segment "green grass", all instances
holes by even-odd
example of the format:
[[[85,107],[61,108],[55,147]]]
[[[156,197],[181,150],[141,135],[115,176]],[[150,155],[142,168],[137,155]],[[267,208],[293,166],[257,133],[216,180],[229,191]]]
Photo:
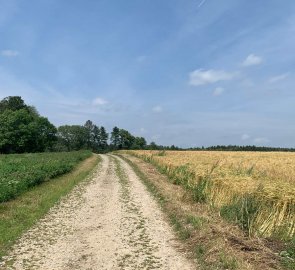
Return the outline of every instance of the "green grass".
[[[25,154],[20,154],[0,155],[0,203],[10,200],[15,198],[32,187],[38,185],[47,180],[69,172],[81,161],[91,156],[91,151],[77,151],[75,152],[43,153]]]
[[[100,160],[99,156],[96,155],[82,162],[74,169],[69,173],[42,183],[33,187],[19,195],[16,199],[6,202],[0,203],[0,258],[7,253],[8,250],[20,235],[28,229],[47,212],[54,204],[60,200],[60,198],[70,192],[75,185],[83,180],[95,167]]]

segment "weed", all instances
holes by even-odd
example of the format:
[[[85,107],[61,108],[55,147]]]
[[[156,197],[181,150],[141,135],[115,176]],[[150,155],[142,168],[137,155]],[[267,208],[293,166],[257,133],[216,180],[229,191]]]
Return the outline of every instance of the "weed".
[[[211,182],[209,176],[205,176],[205,177],[200,176],[198,182],[191,189],[193,196],[193,198],[196,202],[205,203],[209,201],[209,196],[208,198],[209,193],[209,189],[211,186]]]
[[[220,262],[223,268],[223,269],[234,270],[238,269],[238,263],[236,259],[230,256],[225,254],[226,253],[222,253],[221,255],[220,253]]]
[[[200,245],[196,245],[195,250],[195,254],[196,258],[200,260],[203,259],[204,256],[206,252],[206,250],[204,246],[199,244]]]
[[[190,215],[188,216],[187,216],[186,220],[187,224],[191,224],[192,225],[194,229],[198,229],[198,230],[202,228],[202,227],[206,221],[203,217],[199,217]]]
[[[256,199],[254,194],[246,194],[242,197],[237,197],[232,204],[222,206],[220,210],[220,215],[226,219],[233,222],[237,223],[241,228],[245,230],[250,234],[251,226],[254,221],[258,211],[259,207],[259,203]]]

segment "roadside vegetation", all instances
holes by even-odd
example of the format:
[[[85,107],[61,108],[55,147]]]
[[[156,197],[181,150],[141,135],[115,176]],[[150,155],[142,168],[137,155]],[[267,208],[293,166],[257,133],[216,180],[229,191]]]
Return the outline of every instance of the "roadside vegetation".
[[[48,153],[22,154],[0,155],[0,203],[13,199],[33,187],[58,176],[69,172],[81,161],[91,156],[93,154],[89,151],[78,151],[76,152]]]
[[[77,184],[84,180],[89,176],[100,160],[99,155],[94,155],[90,156],[89,152],[71,153],[64,156],[68,158],[69,166],[65,166],[67,169],[72,168],[71,172],[65,174],[54,178],[49,181],[45,181],[31,188],[14,199],[9,201],[0,203],[0,258],[7,253],[8,250],[22,233],[26,231],[48,212],[48,210],[64,196],[70,192]],[[38,158],[40,154],[33,154],[31,159],[38,163]],[[44,170],[50,172],[51,168],[47,166],[43,162],[43,168],[48,168]],[[58,159],[57,153],[50,157]],[[59,162],[62,162],[66,165],[65,160],[59,159]],[[71,154],[77,158],[73,158],[69,162]],[[78,164],[78,160],[82,158],[85,159]],[[16,155],[12,155],[9,159],[12,159]],[[76,164],[75,168],[72,167],[74,163]]]
[[[210,223],[212,218],[210,210],[201,205],[195,205],[192,207],[191,201],[184,190],[179,186],[175,186],[169,182],[165,176],[153,169],[153,166],[143,161],[132,156],[123,154],[119,152],[119,156],[125,160],[132,168],[158,202],[174,230],[183,244],[181,250],[186,252],[189,257],[195,260],[196,268],[204,270],[228,269],[232,270],[241,269],[254,269],[249,263],[233,251],[228,242],[223,240],[228,237],[217,230],[219,228]],[[276,268],[266,268],[269,269],[278,269]]]
[[[295,156],[291,153],[265,153],[203,152],[127,151],[127,152],[153,164],[162,173],[168,176],[171,182],[182,187],[191,197],[195,203],[200,203],[208,206],[228,221],[239,226],[250,237],[259,237],[275,241],[278,248],[277,252],[281,255],[283,261],[291,270],[294,266],[294,226],[295,220],[294,189],[294,162]]]

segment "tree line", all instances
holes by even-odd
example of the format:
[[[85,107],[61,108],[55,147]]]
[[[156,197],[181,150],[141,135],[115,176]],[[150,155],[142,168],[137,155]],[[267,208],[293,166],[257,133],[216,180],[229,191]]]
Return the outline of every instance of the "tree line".
[[[63,125],[56,128],[46,117],[40,116],[35,107],[27,105],[20,96],[10,96],[0,100],[0,153],[18,153],[33,152],[56,151],[71,151],[84,149],[88,149],[97,153],[104,153],[109,151],[125,149],[169,150],[216,151],[290,151],[295,152],[295,148],[287,148],[265,147],[254,146],[221,145],[206,147],[182,148],[175,146],[166,146],[158,145],[154,142],[147,144],[145,138],[133,136],[129,131],[114,126],[110,135],[103,126],[98,126],[88,119],[84,125]]]
[[[88,119],[84,125],[63,125],[56,128],[46,117],[40,116],[35,107],[27,105],[20,96],[10,96],[0,100],[0,153],[16,153],[33,152],[56,151],[71,151],[84,149],[88,149],[98,153],[102,153],[114,150],[125,149],[144,149],[148,147],[145,138],[133,136],[129,131],[114,127],[109,137],[109,135],[104,127],[96,125]]]

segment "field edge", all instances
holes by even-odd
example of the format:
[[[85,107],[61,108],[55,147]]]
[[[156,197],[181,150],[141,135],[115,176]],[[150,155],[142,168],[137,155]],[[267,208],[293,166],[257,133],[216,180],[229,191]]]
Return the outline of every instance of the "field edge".
[[[189,197],[189,195],[180,186],[174,185],[169,181],[166,175],[160,172],[152,165],[139,158],[127,154],[115,153],[128,163],[159,203],[178,236],[184,242],[184,247],[191,257],[197,261],[197,266],[201,269],[256,269],[257,265],[266,269],[285,269],[281,265],[279,256],[268,248],[263,245],[259,240],[249,239],[239,232],[240,230],[231,225],[231,232],[224,232],[222,228],[216,228],[214,224],[210,224],[212,217],[216,219],[216,215],[205,205],[200,204],[196,205]],[[154,173],[158,179],[163,178],[171,192],[175,191],[176,196],[181,202],[174,200],[173,195],[163,192],[155,181],[150,178]],[[185,205],[183,209],[177,209],[180,203]],[[196,208],[200,208],[202,213],[197,213]],[[256,257],[255,260],[251,260],[252,255]],[[222,227],[227,222],[223,221]],[[222,247],[216,247],[219,243]],[[209,212],[209,218],[206,216]],[[236,231],[240,233],[235,235]],[[219,239],[222,242],[218,243]]]
[[[34,187],[17,197],[16,199],[6,202],[0,204],[0,259],[7,254],[9,250],[19,237],[30,228],[41,218],[63,197],[69,193],[75,186],[83,181],[87,180],[89,175],[93,173],[96,167],[101,160],[100,156],[93,153],[90,157],[78,163],[72,171],[52,179]]]

